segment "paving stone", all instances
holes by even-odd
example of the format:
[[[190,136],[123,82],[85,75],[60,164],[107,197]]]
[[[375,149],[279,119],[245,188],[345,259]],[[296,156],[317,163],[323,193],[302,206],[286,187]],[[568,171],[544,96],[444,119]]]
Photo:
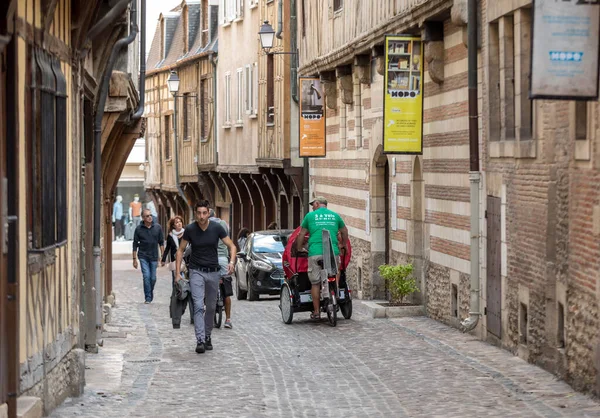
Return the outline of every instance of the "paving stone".
[[[577,392],[545,371],[510,354],[427,318],[373,319],[357,312],[351,320],[339,320],[337,327],[333,328],[324,323],[316,324],[308,320],[308,313],[297,314],[290,326],[281,321],[277,298],[265,298],[255,302],[233,300],[233,329],[215,329],[213,336],[214,351],[199,355],[195,353],[194,331],[186,311],[180,330],[172,329],[168,309],[171,282],[169,271],[160,268],[154,303],[144,305],[141,274],[129,268],[130,261],[115,261],[113,282],[119,302],[113,310],[111,329],[126,332],[128,338],[107,338],[99,354],[87,354],[86,389],[83,397],[67,400],[52,413],[51,417],[189,417],[198,416],[221,417],[429,417],[433,416],[456,417],[600,417],[600,403]]]

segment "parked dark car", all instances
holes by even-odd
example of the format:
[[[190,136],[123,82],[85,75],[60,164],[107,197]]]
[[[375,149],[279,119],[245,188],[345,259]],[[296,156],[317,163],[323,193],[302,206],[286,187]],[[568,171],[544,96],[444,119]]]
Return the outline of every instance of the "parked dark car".
[[[260,294],[279,295],[282,283],[285,278],[282,266],[282,257],[287,241],[293,230],[267,230],[252,233],[248,238],[244,246],[237,255],[237,262],[235,267],[237,299],[242,300],[247,298],[252,301],[258,300]]]

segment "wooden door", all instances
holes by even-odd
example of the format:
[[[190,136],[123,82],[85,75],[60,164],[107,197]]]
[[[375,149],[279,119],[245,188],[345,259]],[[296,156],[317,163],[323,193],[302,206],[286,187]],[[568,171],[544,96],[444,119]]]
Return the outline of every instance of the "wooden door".
[[[18,199],[18,171],[17,157],[19,152],[18,145],[17,75],[17,53],[16,36],[12,36],[3,51],[0,47],[0,240],[0,378],[0,403],[8,403],[8,417],[16,416],[16,402],[19,389],[19,324],[18,303],[19,298],[18,287],[17,227]]]
[[[501,301],[502,297],[501,280],[501,199],[493,196],[488,196],[487,201],[487,271],[486,290],[487,312],[487,328],[488,332],[501,339],[501,330],[502,326],[501,317]]]

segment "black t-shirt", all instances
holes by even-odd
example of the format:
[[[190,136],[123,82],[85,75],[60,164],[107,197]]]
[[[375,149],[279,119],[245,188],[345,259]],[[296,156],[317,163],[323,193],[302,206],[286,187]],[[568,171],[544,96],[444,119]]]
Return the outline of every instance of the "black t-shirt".
[[[192,269],[197,269],[201,267],[210,268],[219,268],[217,249],[219,240],[227,237],[227,233],[219,223],[209,221],[207,229],[203,231],[196,221],[185,228],[183,239],[190,243],[192,247],[189,266],[188,267]]]

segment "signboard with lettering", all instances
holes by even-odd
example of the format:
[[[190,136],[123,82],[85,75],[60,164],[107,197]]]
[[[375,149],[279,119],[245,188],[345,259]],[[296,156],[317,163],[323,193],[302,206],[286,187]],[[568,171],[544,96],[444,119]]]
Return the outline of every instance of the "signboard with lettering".
[[[423,55],[423,44],[420,37],[399,35],[395,36],[389,35],[385,39],[385,79],[384,104],[383,147],[385,153],[412,154],[422,154],[423,116]]]
[[[325,99],[321,82],[319,78],[311,77],[300,77],[300,114],[299,153],[300,157],[326,157],[326,122],[324,105]]]
[[[598,98],[599,78],[600,24],[600,0],[535,0],[534,5],[531,82],[530,97],[534,99],[561,99],[570,100],[593,99]]]

